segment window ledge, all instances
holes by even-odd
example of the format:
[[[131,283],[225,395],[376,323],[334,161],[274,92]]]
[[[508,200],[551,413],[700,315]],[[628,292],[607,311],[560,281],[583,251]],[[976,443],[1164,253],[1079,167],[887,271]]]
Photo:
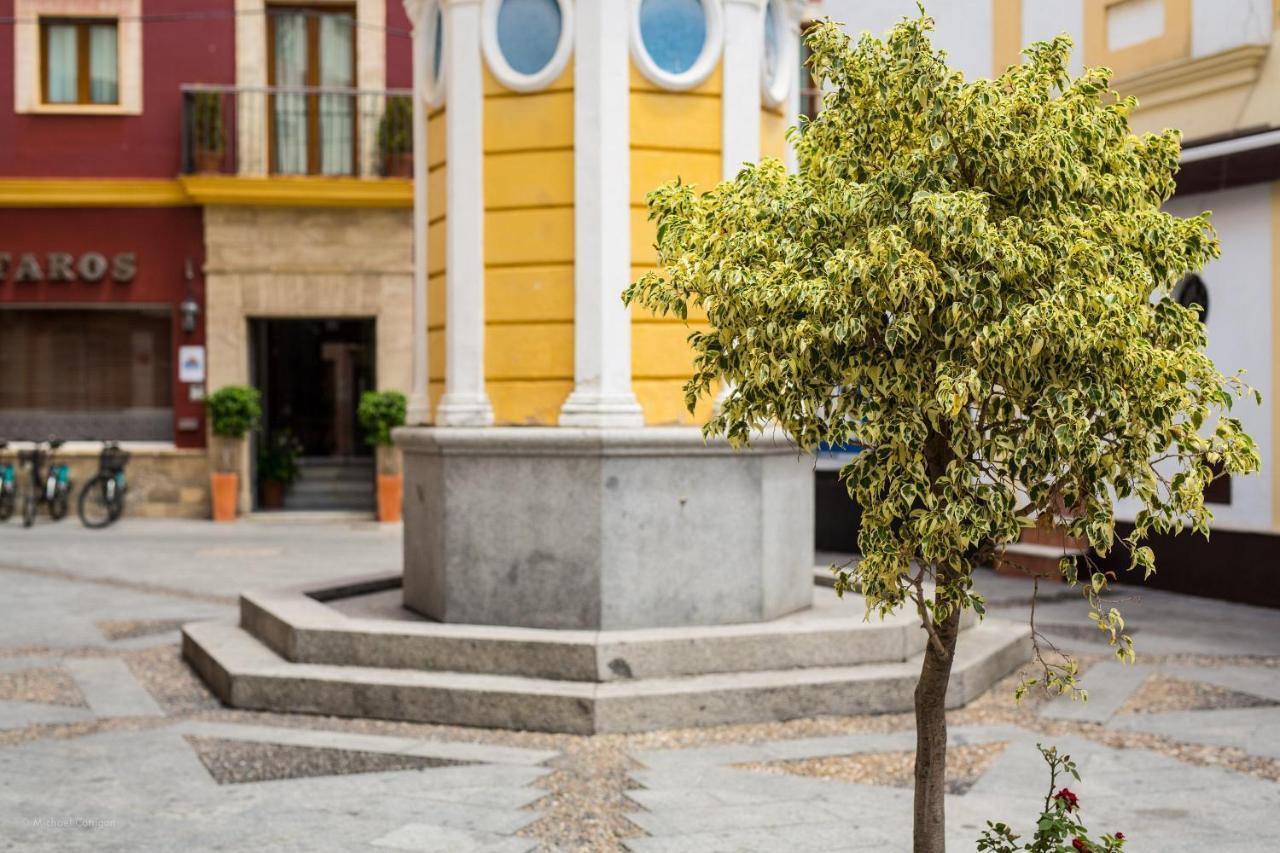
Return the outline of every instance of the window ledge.
[[[189,175],[178,178],[186,193],[198,205],[252,205],[308,207],[360,207],[411,208],[413,204],[412,179],[306,176],[242,177],[231,175]]]
[[[25,112],[30,115],[82,115],[117,116],[140,115],[141,109],[118,104],[45,104],[41,103],[32,106]]]

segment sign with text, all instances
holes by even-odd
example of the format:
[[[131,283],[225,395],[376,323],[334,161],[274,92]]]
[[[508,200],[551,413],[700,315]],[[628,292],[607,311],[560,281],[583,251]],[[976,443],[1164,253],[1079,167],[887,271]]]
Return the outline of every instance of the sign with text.
[[[19,253],[0,251],[0,283],[74,282],[79,281],[94,283],[109,279],[116,283],[130,283],[137,275],[137,257],[135,252],[120,252],[110,256],[96,251],[85,252],[77,256],[69,252]]]

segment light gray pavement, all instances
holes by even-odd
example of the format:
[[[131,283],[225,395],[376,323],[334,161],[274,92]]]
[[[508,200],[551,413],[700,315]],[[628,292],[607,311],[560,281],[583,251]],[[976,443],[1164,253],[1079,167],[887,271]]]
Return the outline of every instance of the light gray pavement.
[[[736,851],[894,851],[909,849],[910,792],[887,774],[844,781],[802,773],[807,763],[843,756],[892,756],[912,749],[909,716],[829,719],[701,731],[585,739],[248,713],[222,709],[179,663],[174,626],[184,620],[233,616],[236,591],[395,570],[400,565],[399,530],[358,523],[288,524],[127,521],[98,533],[72,525],[0,526],[0,850],[64,851],[207,850],[531,851],[535,850]],[[1076,757],[1084,779],[1078,786],[1088,823],[1100,831],[1124,830],[1135,853],[1272,850],[1280,831],[1280,635],[1280,612],[1126,588],[1120,603],[1133,630],[1141,664],[1130,668],[1101,658],[1076,593],[1050,587],[1036,618],[1056,640],[1090,658],[1088,705],[1058,699],[1013,710],[1009,682],[953,718],[955,744],[1003,744],[963,792],[948,798],[950,850],[970,850],[986,819],[1004,820],[1026,829],[1047,784],[1035,742],[1055,743]],[[984,573],[978,582],[997,616],[1026,618],[1029,585]],[[269,781],[217,781],[207,755],[227,757],[222,773],[278,771]],[[408,762],[403,769],[383,769],[387,760]]]

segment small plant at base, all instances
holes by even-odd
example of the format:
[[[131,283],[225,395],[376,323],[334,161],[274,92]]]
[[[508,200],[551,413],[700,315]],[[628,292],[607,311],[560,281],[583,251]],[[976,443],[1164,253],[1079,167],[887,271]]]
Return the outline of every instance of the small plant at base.
[[[1037,745],[1050,769],[1050,781],[1043,808],[1032,839],[1019,847],[1019,838],[1007,824],[988,821],[988,828],[978,840],[976,850],[980,853],[1079,853],[1113,853],[1123,850],[1126,839],[1123,831],[1104,835],[1093,841],[1081,819],[1079,797],[1066,787],[1058,788],[1059,777],[1066,773],[1079,782],[1078,769],[1069,755],[1059,754],[1056,748]]]
[[[367,391],[361,397],[357,412],[358,419],[365,432],[366,443],[377,448],[391,448],[395,445],[392,436],[392,430],[405,424],[407,415],[407,401],[405,395],[397,391]],[[390,460],[386,459],[383,464],[389,464]]]
[[[258,475],[261,481],[271,481],[289,484],[298,479],[299,471],[297,460],[303,449],[300,441],[290,430],[286,429],[276,433],[265,443],[258,456]]]
[[[200,150],[220,155],[225,150],[225,141],[222,117],[222,93],[202,91],[194,93],[192,97],[192,118],[194,126],[194,135],[196,146]]]
[[[213,434],[221,438],[234,440],[243,439],[246,434],[257,426],[261,417],[261,394],[257,389],[244,386],[226,386],[209,395],[206,401],[207,412]],[[234,471],[233,449],[228,441],[222,452],[222,471]]]

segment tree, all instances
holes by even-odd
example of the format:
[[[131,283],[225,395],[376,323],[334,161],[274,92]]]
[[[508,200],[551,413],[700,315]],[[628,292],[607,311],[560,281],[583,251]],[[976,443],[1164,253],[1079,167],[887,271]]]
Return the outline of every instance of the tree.
[[[1188,528],[1207,534],[1211,516],[1202,499],[1214,470],[1244,474],[1260,467],[1255,445],[1226,411],[1248,390],[1239,377],[1223,377],[1204,353],[1205,333],[1196,311],[1170,299],[1170,285],[1220,251],[1207,213],[1183,220],[1160,210],[1173,191],[1180,149],[1177,131],[1133,137],[1126,121],[1136,101],[1111,96],[1108,69],[1091,69],[1073,81],[1066,72],[1070,40],[1036,43],[996,80],[965,80],[929,42],[932,20],[901,21],[883,41],[865,34],[855,43],[828,21],[808,31],[812,72],[827,85],[823,112],[790,132],[800,170],[791,176],[776,159],[745,167],[736,178],[702,194],[678,181],[649,194],[661,265],[628,288],[623,298],[661,314],[705,310],[709,328],[690,334],[695,373],[685,388],[690,409],[723,377],[733,388],[705,430],[745,444],[757,429],[776,424],[804,449],[856,439],[865,449],[841,474],[863,511],[860,564],[839,574],[838,589],[860,589],[869,610],[885,614],[909,602],[929,634],[916,692],[915,852],[944,850],[945,697],[963,609],[983,609],[972,574],[1032,525],[1061,525],[1103,554],[1123,547],[1134,571],[1155,571],[1147,534]],[[1113,577],[1066,556],[1059,567],[1070,583],[1080,581],[1093,620],[1125,661],[1134,654],[1121,615],[1102,598]],[[1035,644],[1045,688],[1077,692],[1075,664],[1050,662]],[[1140,507],[1132,534],[1116,541],[1115,498],[1132,498]]]

